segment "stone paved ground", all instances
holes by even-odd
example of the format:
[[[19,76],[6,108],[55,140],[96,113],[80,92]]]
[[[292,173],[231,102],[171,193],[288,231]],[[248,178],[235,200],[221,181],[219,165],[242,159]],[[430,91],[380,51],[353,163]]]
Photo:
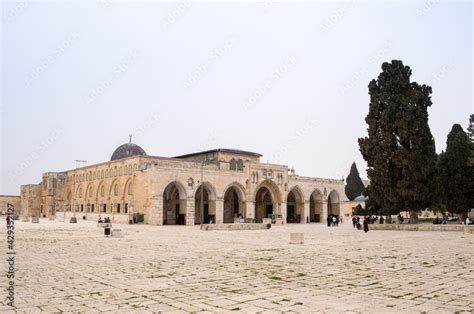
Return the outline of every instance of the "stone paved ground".
[[[336,312],[474,312],[474,236],[456,232],[371,231],[367,234],[354,230],[347,224],[332,229],[321,224],[295,225],[256,231],[222,231],[204,232],[195,227],[172,226],[122,225],[124,238],[105,238],[101,229],[91,222],[80,221],[77,225],[56,221],[41,220],[39,224],[16,221],[16,250],[17,254],[16,303],[18,312],[84,312],[91,313],[100,311],[119,312],[190,312],[211,311],[273,312],[280,311],[305,312],[315,311]],[[306,242],[302,245],[288,245],[290,232],[304,232]],[[5,220],[1,221],[2,246],[5,247]],[[6,263],[2,257],[1,270],[5,273]],[[2,303],[0,312],[6,312],[9,308]],[[7,284],[2,279],[2,292]]]

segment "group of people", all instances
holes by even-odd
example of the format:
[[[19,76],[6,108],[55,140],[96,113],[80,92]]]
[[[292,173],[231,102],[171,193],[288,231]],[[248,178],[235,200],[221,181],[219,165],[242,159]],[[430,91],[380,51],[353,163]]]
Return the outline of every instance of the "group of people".
[[[99,216],[98,224],[99,223],[110,223],[110,218],[108,217],[104,218],[104,220],[101,220],[103,219]]]
[[[341,216],[329,215],[328,214],[327,221],[327,226],[329,227],[334,226],[338,226],[340,222],[341,224],[342,222],[342,218]]]

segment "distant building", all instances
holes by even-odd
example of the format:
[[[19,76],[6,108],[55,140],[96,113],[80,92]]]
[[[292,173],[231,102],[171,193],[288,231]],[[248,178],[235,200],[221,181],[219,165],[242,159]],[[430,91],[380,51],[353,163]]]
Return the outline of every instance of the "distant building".
[[[168,224],[180,224],[193,225],[201,222],[201,190],[203,186],[203,212],[204,222],[225,223],[233,223],[236,217],[264,219],[272,215],[277,215],[284,222],[296,222],[300,223],[324,221],[328,214],[341,215],[341,205],[347,201],[342,180],[305,177],[289,172],[288,166],[264,163],[260,163],[261,154],[234,149],[216,149],[168,158],[155,156],[148,156],[142,148],[131,142],[119,146],[113,153],[110,161],[61,172],[45,172],[40,183],[21,186],[20,205],[25,215],[50,217],[55,216],[67,218],[74,215],[93,220],[107,216],[116,222],[126,223],[139,215],[143,218],[145,223],[157,225]]]

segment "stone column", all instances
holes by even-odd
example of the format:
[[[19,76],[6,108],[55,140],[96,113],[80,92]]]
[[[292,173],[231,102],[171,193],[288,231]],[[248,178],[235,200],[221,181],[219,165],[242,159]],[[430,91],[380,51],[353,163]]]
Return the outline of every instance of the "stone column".
[[[224,202],[223,198],[217,198],[215,202],[216,206],[215,211],[215,219],[216,219],[215,223],[218,224],[223,224],[224,208]]]
[[[328,212],[328,204],[327,200],[323,200],[322,205],[322,209],[321,222],[325,223],[327,222]]]
[[[195,225],[195,201],[194,197],[188,197],[186,201],[186,225]]]
[[[247,201],[246,204],[246,214],[245,218],[254,219],[255,217],[255,202],[253,201]]]
[[[282,201],[280,209],[281,208],[282,221],[284,225],[285,224],[287,223],[287,203]]]
[[[163,196],[153,195],[152,198],[151,203],[151,207],[148,214],[149,215],[148,219],[148,223],[150,224],[157,225],[162,225],[163,223]]]
[[[303,224],[309,223],[310,207],[310,203],[307,201],[306,201],[300,205],[303,205],[303,213],[301,217],[301,223],[305,223]]]

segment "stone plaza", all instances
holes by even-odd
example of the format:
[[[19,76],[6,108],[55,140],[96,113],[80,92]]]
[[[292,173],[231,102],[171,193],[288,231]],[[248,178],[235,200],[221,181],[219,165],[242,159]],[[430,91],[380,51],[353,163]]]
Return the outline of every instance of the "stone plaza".
[[[453,232],[370,231],[366,234],[357,230],[347,221],[337,227],[328,227],[321,223],[274,226],[269,230],[241,231],[201,231],[198,226],[157,226],[142,224],[112,226],[122,230],[123,237],[104,237],[104,230],[93,221],[79,220],[77,224],[41,219],[39,223],[15,221],[16,274],[15,279],[15,312],[77,312],[85,313],[104,312],[116,313],[137,312],[265,312],[424,312],[435,313],[474,312],[474,267],[472,262],[474,239],[473,235]],[[289,244],[290,233],[304,233],[304,244]],[[0,306],[0,312],[6,313],[14,311],[3,302]],[[1,220],[2,235],[5,239],[5,220]],[[6,284],[2,279],[2,292]]]

